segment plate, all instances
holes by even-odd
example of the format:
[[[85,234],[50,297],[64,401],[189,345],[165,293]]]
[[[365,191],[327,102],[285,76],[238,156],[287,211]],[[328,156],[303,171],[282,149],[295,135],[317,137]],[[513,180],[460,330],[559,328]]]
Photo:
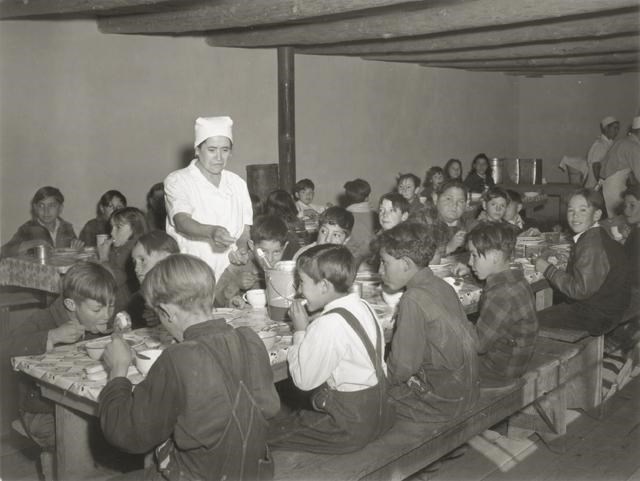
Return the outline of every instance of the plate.
[[[524,192],[524,197],[531,198],[533,198],[538,196],[541,194],[538,192]]]

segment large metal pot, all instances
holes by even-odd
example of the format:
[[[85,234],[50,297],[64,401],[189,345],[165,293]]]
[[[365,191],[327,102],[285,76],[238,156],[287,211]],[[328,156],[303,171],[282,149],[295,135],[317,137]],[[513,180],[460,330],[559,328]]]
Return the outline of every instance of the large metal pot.
[[[517,167],[517,184],[542,184],[542,159],[524,159],[520,158],[516,159]]]
[[[491,175],[493,179],[495,184],[502,184],[504,179],[505,159],[501,158],[492,158],[489,164]]]

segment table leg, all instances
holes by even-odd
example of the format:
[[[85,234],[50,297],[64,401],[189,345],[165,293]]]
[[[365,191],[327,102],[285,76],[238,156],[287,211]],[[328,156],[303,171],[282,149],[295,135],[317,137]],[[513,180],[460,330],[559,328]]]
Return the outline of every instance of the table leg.
[[[56,403],[55,409],[56,427],[56,472],[58,481],[77,480],[91,478],[96,469],[90,446],[90,416],[78,412]]]

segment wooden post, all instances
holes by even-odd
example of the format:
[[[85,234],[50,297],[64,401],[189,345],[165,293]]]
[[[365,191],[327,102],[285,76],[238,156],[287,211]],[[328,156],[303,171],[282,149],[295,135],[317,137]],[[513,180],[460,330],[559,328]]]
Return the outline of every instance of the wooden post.
[[[277,52],[278,64],[278,131],[280,187],[290,192],[292,191],[296,180],[295,157],[295,111],[294,52],[293,47],[279,47]]]

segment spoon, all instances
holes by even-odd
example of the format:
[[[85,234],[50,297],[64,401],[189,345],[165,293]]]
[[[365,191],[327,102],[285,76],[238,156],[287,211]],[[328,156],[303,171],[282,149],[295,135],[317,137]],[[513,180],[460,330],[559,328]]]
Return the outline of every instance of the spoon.
[[[136,351],[135,353],[138,358],[145,360],[149,360],[152,359],[145,355],[140,353],[141,352]]]

